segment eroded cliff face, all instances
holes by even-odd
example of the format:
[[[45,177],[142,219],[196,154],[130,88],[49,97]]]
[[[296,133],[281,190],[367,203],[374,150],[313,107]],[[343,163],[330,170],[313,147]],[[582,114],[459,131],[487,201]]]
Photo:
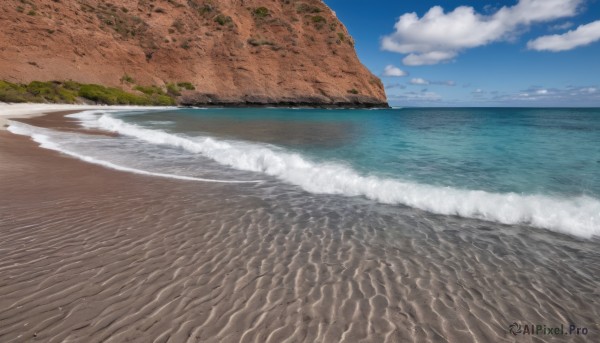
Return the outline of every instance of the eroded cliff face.
[[[179,100],[183,105],[220,104],[305,104],[387,106],[383,84],[361,64],[354,50],[354,43],[348,32],[332,11],[320,0],[49,0],[2,0],[0,7],[0,79],[15,82],[66,80],[130,88],[133,84],[162,86],[174,82],[191,82],[196,90],[184,91]]]

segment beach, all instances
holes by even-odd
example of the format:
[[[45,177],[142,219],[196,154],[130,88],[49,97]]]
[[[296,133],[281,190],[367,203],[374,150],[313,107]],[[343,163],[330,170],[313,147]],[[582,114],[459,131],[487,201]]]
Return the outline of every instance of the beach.
[[[0,311],[0,341],[5,342],[386,342],[483,342],[594,341],[600,329],[600,254],[598,237],[587,238],[520,224],[509,225],[473,218],[436,214],[400,204],[383,203],[364,197],[347,197],[339,194],[313,193],[269,175],[252,176],[219,171],[193,177],[215,179],[233,175],[246,178],[241,183],[203,182],[121,171],[86,162],[60,152],[42,148],[28,137],[0,130]],[[24,107],[8,115],[15,120],[54,111],[52,115],[21,119],[24,123],[70,134],[109,136],[120,134],[97,129],[85,130],[64,115],[99,107]],[[514,322],[552,327],[572,324],[587,330],[587,335],[512,335],[508,328]],[[163,176],[170,170],[152,171]]]

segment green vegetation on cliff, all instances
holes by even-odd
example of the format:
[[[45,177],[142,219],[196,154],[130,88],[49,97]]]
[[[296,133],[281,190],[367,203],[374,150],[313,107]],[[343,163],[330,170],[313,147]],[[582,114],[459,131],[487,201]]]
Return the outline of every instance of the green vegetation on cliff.
[[[176,105],[176,99],[169,93],[165,93],[159,86],[136,86],[135,88],[141,94],[128,92],[119,88],[109,87],[93,84],[82,84],[71,81],[60,82],[56,81],[46,82],[34,81],[28,84],[18,84],[0,80],[0,102],[9,102],[20,103],[24,102],[45,103],[71,103],[82,102],[86,100],[101,104],[114,105],[134,105],[159,106]]]

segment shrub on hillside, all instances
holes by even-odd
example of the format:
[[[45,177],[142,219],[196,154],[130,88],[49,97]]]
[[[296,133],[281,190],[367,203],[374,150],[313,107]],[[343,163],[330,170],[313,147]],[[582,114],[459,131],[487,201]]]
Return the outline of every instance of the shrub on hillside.
[[[255,8],[252,12],[253,16],[258,19],[262,19],[268,17],[270,14],[270,10],[265,7],[257,7],[259,8]]]
[[[136,94],[130,93],[118,88],[109,87],[93,84],[82,84],[72,81],[59,82],[55,81],[48,82],[34,81],[28,84],[18,84],[0,80],[0,102],[22,103],[23,102],[46,103],[76,103],[78,97],[102,104],[113,105],[121,104],[126,105],[147,105],[164,106],[177,104],[174,97],[165,93],[160,87],[154,86],[136,86],[136,89],[144,94]]]

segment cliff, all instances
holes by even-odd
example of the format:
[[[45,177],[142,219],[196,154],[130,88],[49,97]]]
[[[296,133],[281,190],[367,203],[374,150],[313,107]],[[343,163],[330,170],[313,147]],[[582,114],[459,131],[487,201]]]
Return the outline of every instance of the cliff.
[[[0,6],[0,79],[12,82],[67,80],[133,89],[134,85],[165,86],[170,83],[190,82],[195,90],[181,90],[178,102],[183,105],[314,105],[337,106],[387,106],[383,84],[361,64],[355,52],[353,40],[344,26],[321,0],[105,0],[3,0]]]

